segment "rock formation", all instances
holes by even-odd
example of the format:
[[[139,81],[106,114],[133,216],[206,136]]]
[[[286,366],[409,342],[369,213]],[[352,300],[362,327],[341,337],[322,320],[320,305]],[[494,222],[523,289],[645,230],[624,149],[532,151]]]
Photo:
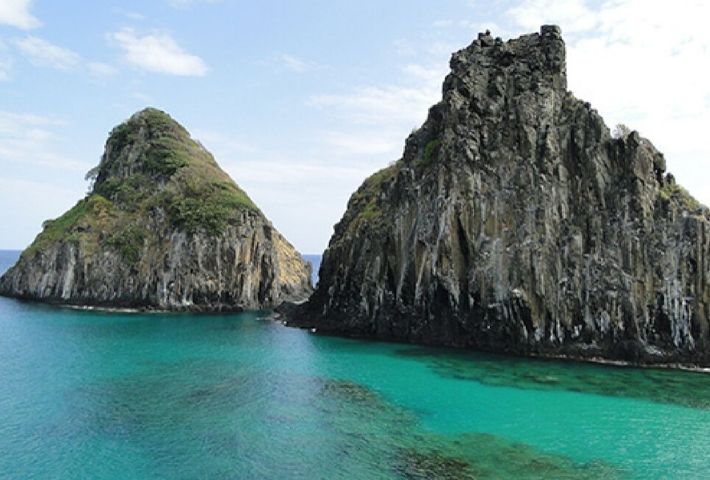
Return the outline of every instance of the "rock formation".
[[[0,294],[27,299],[64,304],[173,310],[214,311],[271,308],[284,301],[304,300],[311,291],[309,266],[246,195],[218,165],[210,153],[191,137],[185,129],[160,110],[145,109],[111,131],[100,165],[89,174],[95,180],[91,192],[61,217],[45,222],[42,232],[23,253],[17,264],[0,279]]]
[[[558,26],[543,26],[540,32],[504,42],[482,33],[470,46],[454,54],[443,88],[443,100],[431,108],[425,124],[408,137],[402,159],[369,177],[352,196],[324,254],[317,291],[306,305],[291,312],[294,323],[338,334],[524,354],[614,359],[645,363],[710,365],[710,214],[667,174],[664,156],[636,132],[614,139],[598,112],[567,90],[565,48]]]

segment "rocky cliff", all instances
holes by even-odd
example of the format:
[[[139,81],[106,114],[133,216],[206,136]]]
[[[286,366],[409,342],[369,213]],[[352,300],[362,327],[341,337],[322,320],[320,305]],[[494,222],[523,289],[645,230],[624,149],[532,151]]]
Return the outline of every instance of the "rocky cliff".
[[[17,264],[0,279],[0,294],[22,298],[62,304],[176,310],[213,311],[270,308],[284,301],[304,300],[310,293],[310,268],[249,198],[218,165],[210,153],[190,137],[189,133],[165,113],[154,109],[145,109],[111,131],[99,166],[88,175],[95,181],[89,194],[61,217],[44,223],[43,230],[24,252]]]
[[[557,26],[543,26],[540,32],[504,42],[482,33],[470,46],[454,54],[443,88],[443,100],[431,108],[426,122],[407,139],[402,159],[370,177],[351,197],[345,215],[337,225],[323,259],[318,288],[306,306],[293,313],[295,323],[333,333],[515,353],[628,360],[642,363],[673,362],[710,365],[710,214],[667,174],[664,156],[636,132],[614,138],[596,110],[567,91],[564,41]]]

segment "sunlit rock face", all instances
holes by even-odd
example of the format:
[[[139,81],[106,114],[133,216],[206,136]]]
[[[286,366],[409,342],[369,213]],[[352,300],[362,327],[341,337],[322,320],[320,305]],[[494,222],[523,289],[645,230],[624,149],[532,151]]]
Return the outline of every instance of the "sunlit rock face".
[[[425,124],[408,137],[402,159],[367,179],[351,198],[345,215],[336,226],[320,270],[320,282],[308,305],[292,313],[292,322],[340,334],[518,353],[618,359],[648,363],[710,364],[710,214],[667,174],[663,155],[635,132],[614,139],[598,112],[567,90],[565,46],[558,26],[542,26],[542,31],[505,42],[485,34],[451,57],[451,72],[444,81],[442,101],[431,108]]]
[[[112,130],[100,163],[90,174],[95,181],[89,194],[61,217],[44,223],[43,230],[14,266],[0,280],[0,294],[33,300],[75,305],[173,310],[212,311],[271,308],[285,301],[305,300],[311,291],[310,268],[250,199],[219,166],[209,152],[180,125],[162,111],[147,108]]]

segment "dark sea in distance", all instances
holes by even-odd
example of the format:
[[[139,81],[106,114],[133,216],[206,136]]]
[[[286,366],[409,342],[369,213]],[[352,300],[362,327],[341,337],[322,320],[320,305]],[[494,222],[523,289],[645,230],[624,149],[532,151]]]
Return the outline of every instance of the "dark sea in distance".
[[[524,359],[404,345],[323,337],[267,320],[268,312],[222,315],[104,313],[52,307],[0,298],[0,479],[463,479],[472,478],[611,479],[710,478],[710,374],[651,370]],[[16,261],[19,252],[0,251],[0,272]]]

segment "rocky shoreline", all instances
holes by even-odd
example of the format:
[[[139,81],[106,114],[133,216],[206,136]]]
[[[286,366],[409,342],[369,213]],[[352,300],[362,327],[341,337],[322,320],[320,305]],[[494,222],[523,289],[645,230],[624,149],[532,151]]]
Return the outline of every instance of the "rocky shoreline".
[[[702,374],[710,374],[710,367],[691,363],[664,363],[609,359],[599,356],[586,356],[557,354],[502,352],[498,350],[480,350],[464,347],[450,346],[427,343],[412,342],[394,338],[388,339],[344,333],[336,333],[320,330],[306,322],[300,321],[292,306],[287,308],[282,306],[275,310],[273,315],[269,319],[289,328],[294,328],[307,331],[311,334],[320,336],[348,338],[354,340],[361,340],[376,341],[406,345],[415,345],[426,348],[439,348],[450,349],[455,352],[468,351],[475,353],[499,355],[506,357],[523,358],[528,358],[541,360],[577,362],[625,368],[657,369],[664,370],[679,370]],[[284,307],[289,313],[279,313]]]

